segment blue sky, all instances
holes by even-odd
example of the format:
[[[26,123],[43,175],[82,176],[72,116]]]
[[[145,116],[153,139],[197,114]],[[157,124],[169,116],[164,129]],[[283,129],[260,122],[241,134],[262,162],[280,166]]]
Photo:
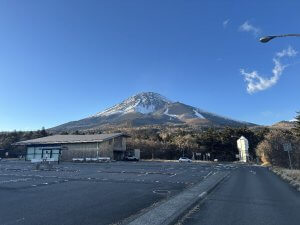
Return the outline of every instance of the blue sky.
[[[182,102],[209,111],[236,119],[262,124],[270,124],[282,120],[291,120],[299,109],[300,62],[300,38],[287,38],[275,39],[267,44],[258,43],[257,39],[262,35],[288,33],[300,33],[299,26],[300,16],[299,11],[300,1],[257,1],[237,1],[159,0],[134,0],[80,1],[46,0],[42,1],[0,0],[0,130],[25,130],[38,129],[43,126],[47,128],[66,122],[83,118],[115,104],[134,94],[144,91],[157,92],[172,100]]]

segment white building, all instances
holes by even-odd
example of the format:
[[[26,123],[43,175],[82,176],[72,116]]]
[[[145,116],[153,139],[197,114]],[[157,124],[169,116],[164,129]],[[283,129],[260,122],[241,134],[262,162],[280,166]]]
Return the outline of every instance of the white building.
[[[249,145],[248,140],[243,136],[241,136],[237,141],[237,145],[239,152],[239,156],[240,162],[248,162],[249,160],[249,151],[248,153]]]

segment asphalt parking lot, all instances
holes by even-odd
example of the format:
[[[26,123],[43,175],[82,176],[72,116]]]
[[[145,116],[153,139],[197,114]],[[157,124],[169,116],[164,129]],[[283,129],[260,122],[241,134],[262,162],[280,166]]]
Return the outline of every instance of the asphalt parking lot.
[[[195,163],[160,162],[121,162],[81,164],[77,163],[64,163],[57,165],[51,170],[37,170],[30,162],[8,160],[0,162],[0,225],[17,225],[21,224],[36,225],[66,225],[83,224],[88,225],[101,224],[119,224],[130,220],[162,200],[173,196],[188,187],[200,182],[207,176],[219,170],[233,170],[237,166],[230,164]]]

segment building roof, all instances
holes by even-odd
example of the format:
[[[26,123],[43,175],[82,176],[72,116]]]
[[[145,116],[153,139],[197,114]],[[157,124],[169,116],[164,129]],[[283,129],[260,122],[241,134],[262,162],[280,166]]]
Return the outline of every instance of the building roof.
[[[113,133],[109,134],[105,134],[85,135],[54,135],[40,138],[23,141],[18,142],[13,144],[14,145],[38,145],[53,144],[57,144],[78,143],[84,143],[101,142],[115,138],[121,136],[128,137],[128,136],[122,133]]]

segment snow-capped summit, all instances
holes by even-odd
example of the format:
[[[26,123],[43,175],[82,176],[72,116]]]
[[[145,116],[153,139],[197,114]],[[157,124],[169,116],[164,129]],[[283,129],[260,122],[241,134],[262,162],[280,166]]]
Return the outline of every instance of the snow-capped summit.
[[[151,92],[143,92],[129,98],[118,104],[104,111],[98,113],[93,116],[94,117],[105,116],[109,116],[115,114],[125,114],[129,113],[138,112],[143,114],[147,114],[152,113],[166,107],[167,103],[168,104],[172,102],[163,96],[157,93]]]
[[[214,114],[214,113],[207,112],[198,108],[178,102],[173,102],[159,94],[151,92],[144,92],[133,96],[114,106],[87,118],[76,121],[74,121],[52,128],[53,131],[80,130],[101,128],[105,128],[107,126],[127,126],[162,125],[173,125],[184,124],[202,126],[216,126],[220,127],[225,126],[253,126],[254,124],[235,120]]]

